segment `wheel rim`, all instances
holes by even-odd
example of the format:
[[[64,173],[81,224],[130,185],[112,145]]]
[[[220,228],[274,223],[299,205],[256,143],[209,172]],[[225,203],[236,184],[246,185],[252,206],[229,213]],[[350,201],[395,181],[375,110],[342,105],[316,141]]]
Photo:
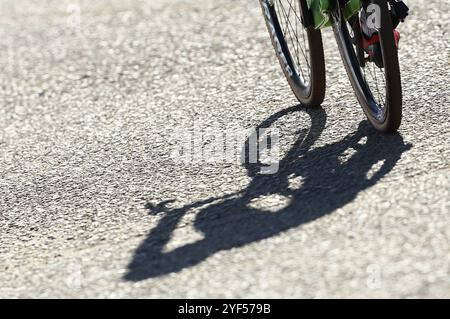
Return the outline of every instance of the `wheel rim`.
[[[280,30],[285,40],[288,51],[297,76],[301,86],[306,89],[310,88],[311,78],[311,72],[310,49],[307,32],[308,32],[304,27],[301,20],[301,15],[300,0],[274,0],[273,4]]]
[[[345,51],[345,57],[349,63],[353,78],[356,80],[357,89],[359,92],[359,97],[362,101],[368,114],[378,123],[383,123],[386,119],[388,106],[387,101],[386,76],[384,68],[379,68],[373,61],[366,61],[364,67],[361,66],[357,57],[356,46],[352,43],[353,29],[349,23],[341,18],[341,9],[336,9],[334,16],[334,20],[337,27],[338,35]],[[355,17],[357,18],[359,23],[359,17]],[[366,53],[363,54],[367,57]]]

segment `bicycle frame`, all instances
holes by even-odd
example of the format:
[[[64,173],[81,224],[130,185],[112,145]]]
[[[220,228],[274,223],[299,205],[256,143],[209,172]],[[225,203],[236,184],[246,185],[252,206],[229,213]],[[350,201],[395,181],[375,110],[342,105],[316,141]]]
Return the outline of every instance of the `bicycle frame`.
[[[300,0],[302,11],[302,18],[304,19],[304,23],[305,27],[313,26],[316,29],[320,29],[326,27],[331,26],[331,18],[329,13],[335,6],[336,1],[340,0]],[[361,9],[362,5],[362,0],[348,0],[344,7],[343,11],[343,15],[346,20],[355,14]],[[304,12],[307,10],[308,12]]]

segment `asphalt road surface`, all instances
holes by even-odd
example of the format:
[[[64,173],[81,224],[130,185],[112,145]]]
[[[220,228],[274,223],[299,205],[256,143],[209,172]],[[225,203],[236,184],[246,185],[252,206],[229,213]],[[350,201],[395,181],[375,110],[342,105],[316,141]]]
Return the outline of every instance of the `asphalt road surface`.
[[[327,96],[321,109],[307,110],[298,105],[279,69],[257,0],[47,1],[16,0],[0,2],[0,297],[216,297],[287,298],[304,297],[450,297],[450,195],[449,56],[450,4],[445,1],[409,1],[413,13],[401,27],[401,65],[404,87],[404,119],[399,135],[382,136],[369,127],[350,87],[330,29],[324,32],[327,70]],[[175,151],[196,128],[217,133],[267,127],[279,131],[280,164],[277,174],[260,174],[261,165],[231,161],[180,160]]]

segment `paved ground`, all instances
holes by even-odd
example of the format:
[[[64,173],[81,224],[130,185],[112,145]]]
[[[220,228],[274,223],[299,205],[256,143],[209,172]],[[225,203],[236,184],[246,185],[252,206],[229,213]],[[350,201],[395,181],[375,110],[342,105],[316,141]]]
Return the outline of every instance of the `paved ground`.
[[[0,3],[0,129],[0,270],[0,297],[450,297],[450,222],[449,37],[450,6],[447,2],[418,0],[410,3],[413,11],[408,23],[402,26],[401,56],[405,97],[404,123],[398,136],[381,136],[368,127],[352,93],[330,31],[324,33],[327,61],[327,96],[322,109],[306,111],[298,106],[278,67],[256,0],[219,0],[85,1],[81,2],[14,0]],[[171,156],[177,144],[175,130],[196,126],[201,128],[278,127],[283,158],[277,175],[257,175],[258,166],[227,163],[180,163]]]

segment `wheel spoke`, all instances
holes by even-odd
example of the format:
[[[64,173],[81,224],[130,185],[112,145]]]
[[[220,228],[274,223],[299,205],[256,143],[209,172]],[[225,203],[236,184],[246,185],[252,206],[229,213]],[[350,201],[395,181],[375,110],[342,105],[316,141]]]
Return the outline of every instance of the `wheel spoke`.
[[[364,67],[360,67],[363,75],[364,82],[368,89],[372,94],[374,100],[380,110],[384,110],[386,105],[385,100],[386,88],[385,75],[383,69],[378,67],[373,61],[367,61]],[[354,30],[348,22],[346,24],[344,21],[344,27],[346,27],[350,36]],[[357,49],[355,45],[353,45],[353,53],[357,56]],[[379,76],[377,76],[377,72],[381,72]],[[381,84],[380,77],[382,81]]]
[[[283,17],[285,21],[280,21],[281,28],[289,48],[292,44],[293,53],[295,54],[295,61],[297,65],[297,73],[305,80],[306,75],[310,80],[311,74],[311,69],[309,61],[309,51],[306,44],[305,31],[298,12],[297,11],[297,6],[291,2],[296,0],[286,0],[288,8],[283,5],[282,0],[278,0],[276,3],[276,10],[277,14],[280,18]],[[307,73],[304,72],[300,59],[301,55],[306,63]],[[299,38],[298,30],[299,26],[302,30],[302,42]],[[295,19],[295,23],[291,21],[291,18]],[[300,11],[300,4],[297,0],[299,9]]]

